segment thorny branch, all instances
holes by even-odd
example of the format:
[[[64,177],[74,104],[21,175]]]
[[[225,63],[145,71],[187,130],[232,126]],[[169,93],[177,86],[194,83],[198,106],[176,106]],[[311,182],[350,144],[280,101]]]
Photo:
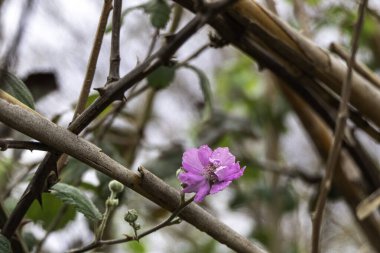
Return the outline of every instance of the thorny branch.
[[[342,143],[344,136],[344,132],[348,115],[348,107],[351,91],[351,83],[353,66],[355,65],[355,56],[358,48],[360,33],[362,28],[366,6],[368,1],[366,0],[362,0],[360,3],[358,13],[359,13],[359,17],[355,26],[352,43],[351,55],[348,65],[347,75],[342,87],[341,98],[338,114],[336,121],[336,127],[334,135],[334,139],[332,148],[329,153],[326,168],[326,174],[322,182],[320,192],[317,201],[316,209],[312,215],[313,226],[312,233],[312,253],[320,253],[320,247],[319,243],[320,239],[320,231],[322,223],[324,210],[327,199],[327,196],[330,190],[335,170],[339,157]]]
[[[68,129],[75,134],[79,133],[90,123],[109,105],[114,101],[121,98],[125,91],[144,78],[160,66],[166,63],[179,48],[194,34],[214,16],[228,5],[235,1],[233,0],[222,0],[217,2],[205,4],[198,14],[165,45],[139,65],[127,75],[117,81],[111,83],[101,90],[101,96],[71,123]],[[3,228],[2,234],[8,238],[11,238],[34,199],[40,199],[40,193],[52,186],[49,184],[54,184],[56,180],[52,179],[47,184],[46,180],[50,174],[50,172],[56,168],[56,163],[62,153],[48,153],[42,161],[33,178]]]

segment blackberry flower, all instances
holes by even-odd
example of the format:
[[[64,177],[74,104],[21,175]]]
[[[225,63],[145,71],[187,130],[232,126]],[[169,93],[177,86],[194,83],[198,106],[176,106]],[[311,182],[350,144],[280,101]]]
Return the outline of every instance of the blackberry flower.
[[[242,176],[245,169],[245,167],[241,168],[238,162],[235,162],[235,156],[232,155],[227,147],[222,148],[220,147],[214,150],[214,151],[206,145],[200,146],[202,147],[189,149],[183,154],[182,161],[182,165],[183,171],[178,176],[184,188],[182,192],[187,193],[195,192],[195,202],[199,202],[203,201],[206,195],[217,193],[225,188],[234,180]]]

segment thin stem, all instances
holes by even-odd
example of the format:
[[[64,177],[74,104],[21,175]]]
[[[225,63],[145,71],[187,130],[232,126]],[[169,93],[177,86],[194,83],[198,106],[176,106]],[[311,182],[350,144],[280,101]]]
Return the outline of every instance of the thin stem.
[[[157,28],[155,31],[150,44],[147,52],[146,58],[150,57],[152,54],[155,46],[159,37],[160,33],[160,29]]]
[[[109,75],[107,79],[108,84],[109,83],[118,80],[120,77],[119,71],[120,67],[120,36],[121,18],[122,0],[114,0],[113,10],[112,25],[111,47],[110,60],[110,64]]]
[[[197,50],[193,53],[180,63],[178,63],[179,67],[180,65],[184,65],[186,64],[200,55],[202,52],[210,47],[211,43],[209,42],[202,46]]]
[[[73,118],[74,119],[80,114],[84,111],[94,77],[99,54],[103,39],[106,27],[109,14],[112,8],[112,0],[104,0],[104,4],[102,10],[92,49],[89,59],[85,76],[82,86],[81,92],[75,110]]]
[[[312,253],[320,253],[320,247],[319,243],[320,239],[320,231],[322,223],[324,211],[327,199],[327,196],[330,190],[334,174],[338,161],[342,143],[344,136],[344,131],[348,115],[348,106],[351,90],[352,69],[355,64],[355,57],[358,47],[360,34],[362,27],[367,4],[367,0],[362,0],[359,5],[359,11],[358,9],[359,17],[355,27],[352,43],[351,56],[348,62],[348,68],[346,77],[342,87],[341,100],[338,113],[338,116],[336,120],[336,127],[334,135],[334,139],[332,148],[329,153],[326,168],[326,174],[322,182],[320,191],[317,202],[316,208],[312,216],[313,225],[312,232]]]
[[[0,139],[0,151],[4,151],[8,149],[8,148],[13,149],[24,149],[32,151],[34,150],[47,151],[52,151],[53,149],[42,143],[34,141],[26,141],[10,140]]]
[[[171,226],[172,225],[179,224],[180,220],[179,219],[175,219],[182,211],[187,206],[194,201],[194,197],[193,197],[188,200],[184,202],[180,203],[179,207],[175,210],[172,213],[167,219],[154,227],[138,235],[136,233],[135,236],[128,236],[127,234],[125,238],[108,240],[101,240],[95,241],[92,243],[79,249],[76,249],[68,251],[68,253],[78,253],[85,252],[89,250],[102,247],[104,245],[111,245],[123,243],[131,241],[138,241],[144,237],[157,231],[165,227]]]

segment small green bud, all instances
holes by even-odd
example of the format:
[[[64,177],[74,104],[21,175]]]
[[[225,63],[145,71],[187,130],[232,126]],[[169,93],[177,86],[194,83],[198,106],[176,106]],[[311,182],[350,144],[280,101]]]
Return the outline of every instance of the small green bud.
[[[118,199],[112,199],[108,198],[106,201],[106,205],[109,207],[116,207],[119,203]]]
[[[124,219],[126,221],[129,223],[131,223],[135,222],[138,218],[138,214],[136,210],[134,209],[130,209],[132,210],[127,210],[129,211],[125,214]]]
[[[111,192],[118,193],[122,192],[124,188],[124,185],[119,182],[115,180],[114,180],[110,181],[110,182],[108,186]]]
[[[141,225],[139,223],[135,223],[133,226],[134,229],[136,230],[140,230],[141,229]]]

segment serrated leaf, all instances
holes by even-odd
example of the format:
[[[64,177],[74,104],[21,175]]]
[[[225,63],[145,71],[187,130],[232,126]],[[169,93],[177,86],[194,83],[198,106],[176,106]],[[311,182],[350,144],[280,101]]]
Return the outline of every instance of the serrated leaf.
[[[212,110],[213,106],[212,96],[210,83],[205,73],[200,69],[192,65],[187,65],[189,64],[183,66],[193,71],[197,75],[199,79],[199,83],[201,87],[202,92],[205,100],[206,105]]]
[[[23,81],[9,71],[3,70],[0,69],[0,88],[14,97],[32,109],[34,109],[34,101],[33,97],[31,93],[27,87],[23,82]]]
[[[170,12],[171,10],[168,4],[165,0],[150,0],[145,6],[145,12],[149,13],[150,15],[150,20],[152,25],[157,28],[161,29],[165,28],[165,27],[168,22],[170,18]]]
[[[9,240],[4,236],[1,233],[0,235],[0,252],[3,253],[12,253],[11,245]]]
[[[88,198],[78,189],[72,186],[62,183],[58,183],[52,187],[52,193],[63,201],[64,203],[72,205],[87,218],[94,222],[102,220],[102,215],[92,201]]]
[[[148,85],[156,89],[161,89],[166,87],[170,85],[170,84],[173,80],[175,76],[175,68],[173,68],[165,66],[161,66],[147,76]]]
[[[64,204],[59,198],[51,194],[47,193],[42,193],[42,201],[43,205],[42,206],[36,201],[33,202],[26,215],[27,218],[35,222],[40,224],[44,229],[48,229],[51,225],[55,221],[57,213],[63,208]],[[58,230],[63,228],[71,221],[75,218],[76,212],[73,206],[69,206],[61,217],[59,222],[55,225],[54,230]]]

